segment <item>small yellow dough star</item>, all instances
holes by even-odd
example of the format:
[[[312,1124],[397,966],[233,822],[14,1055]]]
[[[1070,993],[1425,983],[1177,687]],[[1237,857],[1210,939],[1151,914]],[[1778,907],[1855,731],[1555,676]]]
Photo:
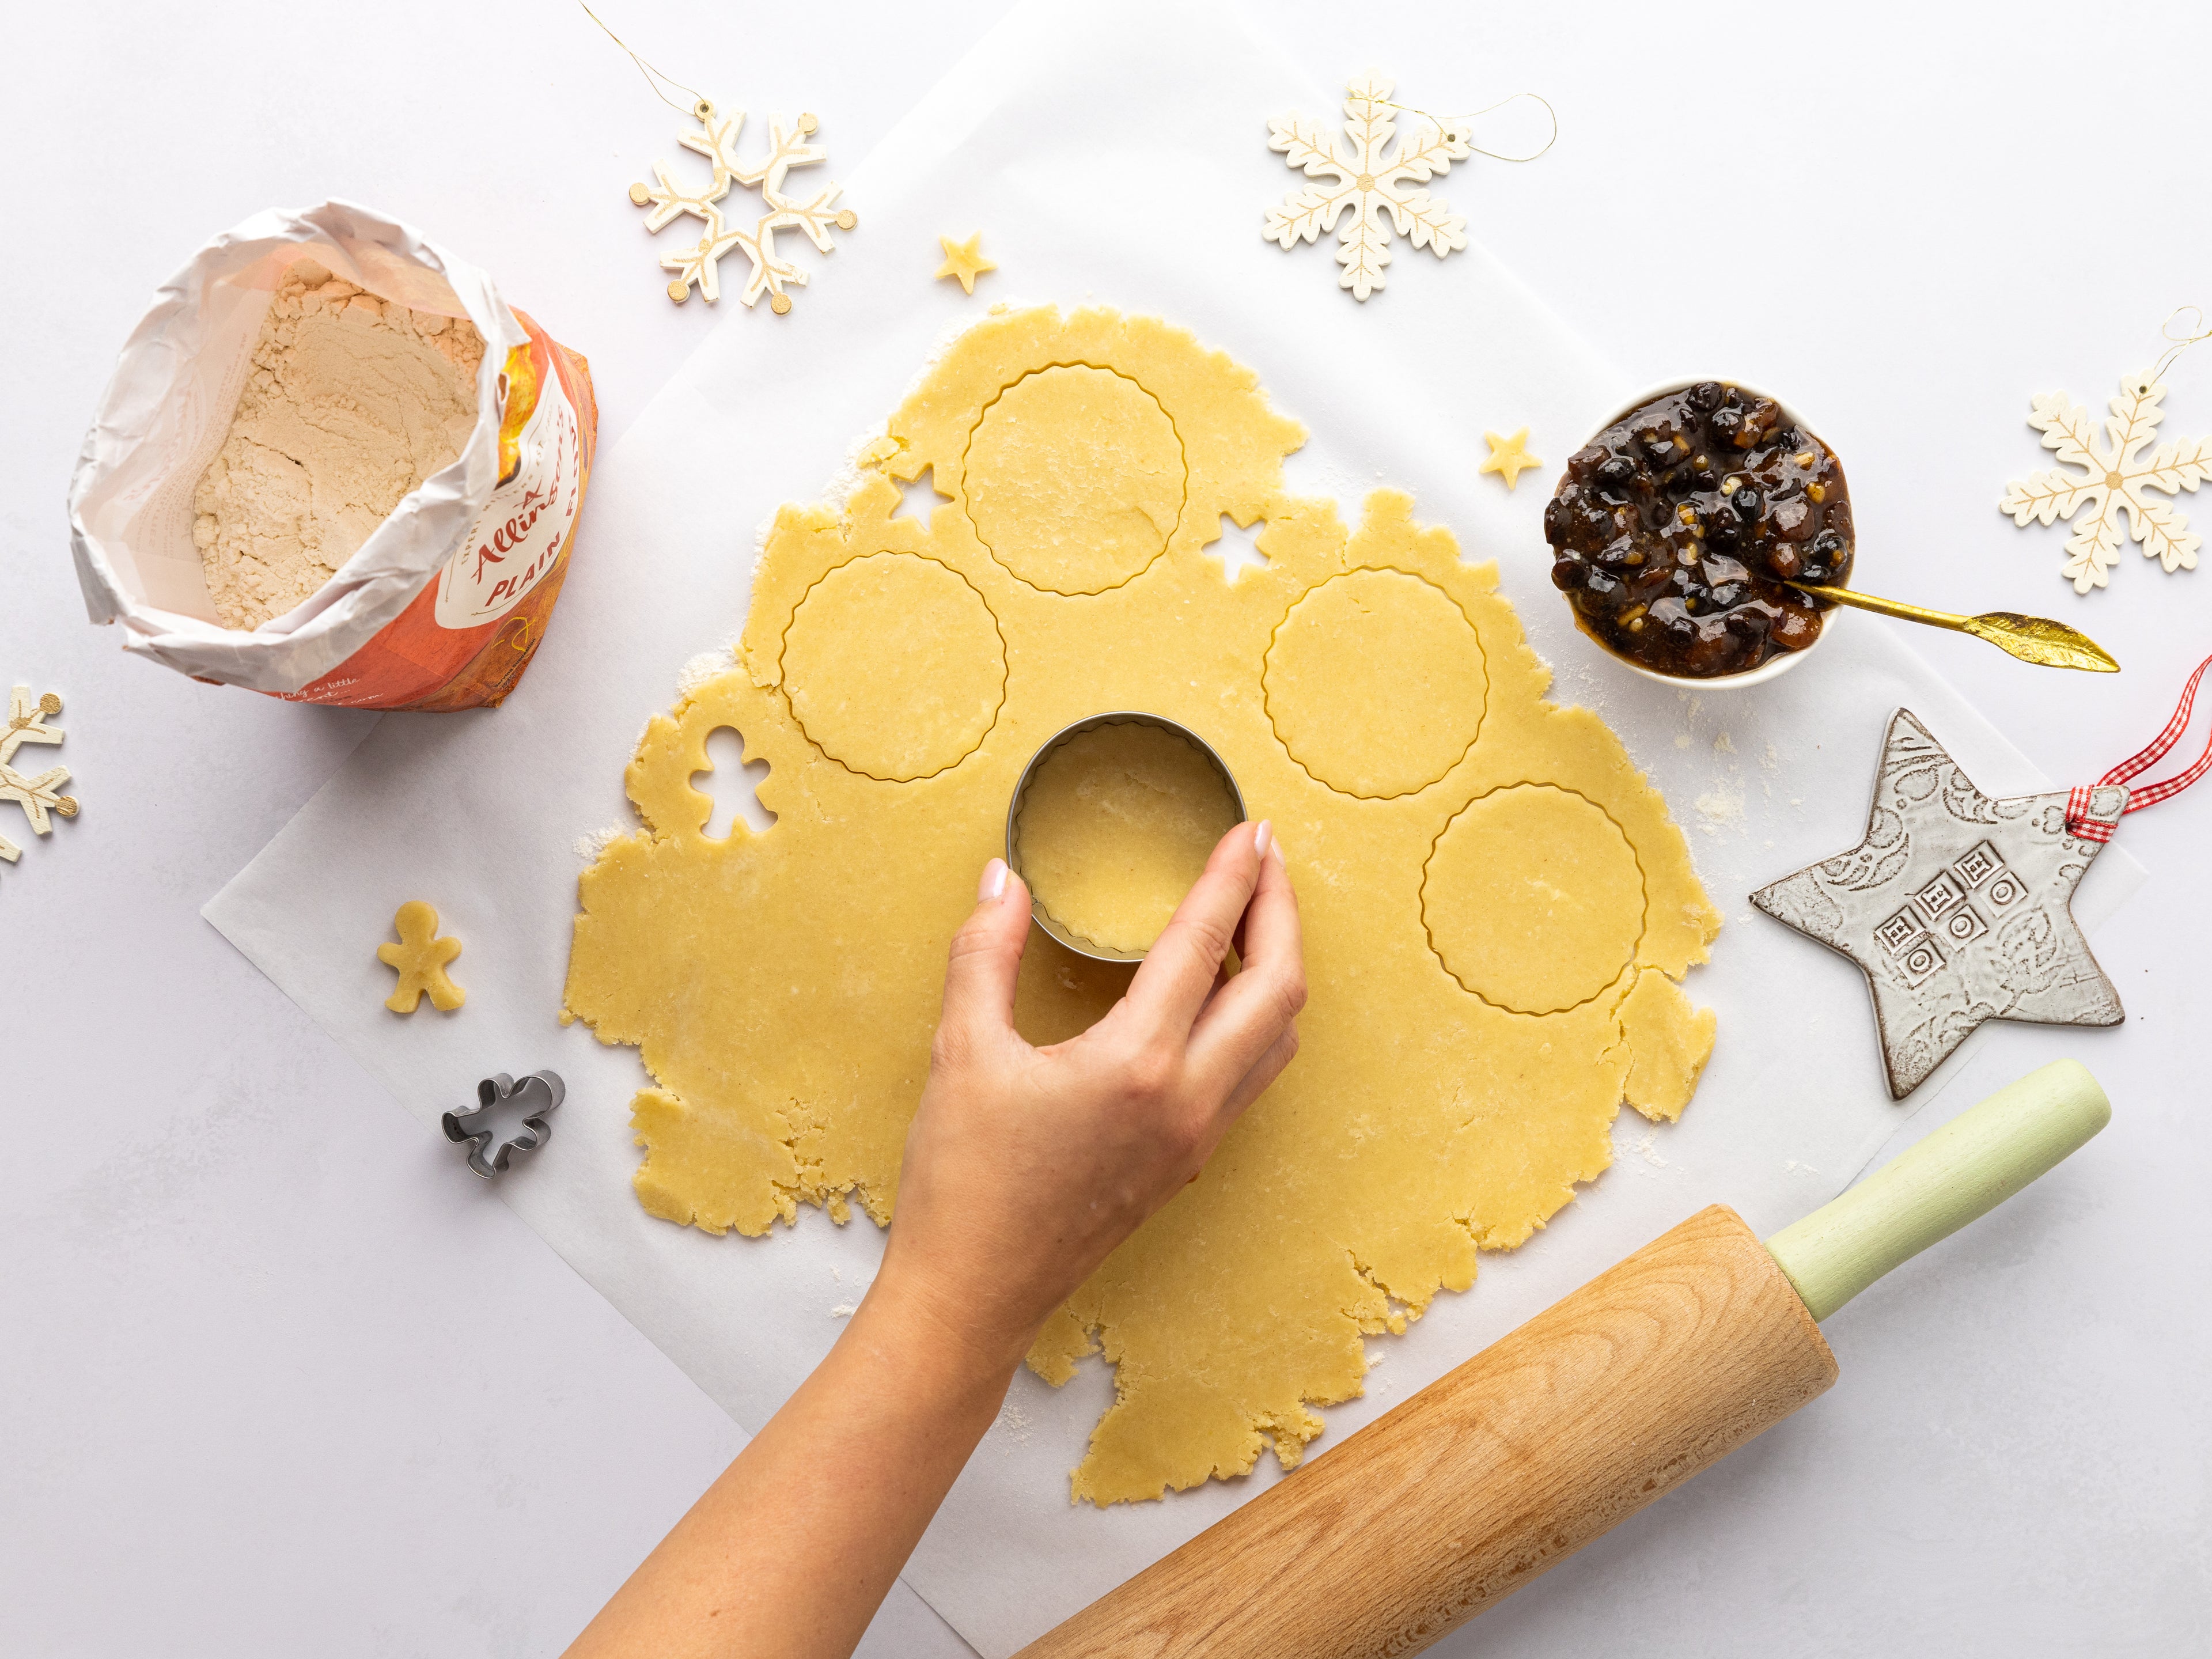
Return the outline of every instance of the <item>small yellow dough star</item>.
[[[461,953],[462,945],[457,938],[438,938],[439,915],[433,905],[413,900],[399,907],[393,924],[400,942],[380,945],[377,954],[380,961],[399,971],[398,988],[384,1006],[396,1013],[413,1013],[425,991],[439,1011],[449,1012],[463,1006],[466,993],[449,977],[444,968]]]
[[[1518,472],[1542,466],[1541,459],[1528,453],[1527,447],[1529,428],[1524,426],[1509,438],[1501,438],[1497,433],[1486,431],[1484,436],[1490,447],[1490,456],[1479,466],[1479,472],[1500,474],[1510,492],[1516,486]]]
[[[972,295],[976,276],[996,269],[995,264],[982,256],[980,249],[981,232],[973,235],[963,244],[956,242],[948,236],[940,236],[940,246],[945,256],[945,262],[935,273],[936,279],[957,276],[966,293]]]

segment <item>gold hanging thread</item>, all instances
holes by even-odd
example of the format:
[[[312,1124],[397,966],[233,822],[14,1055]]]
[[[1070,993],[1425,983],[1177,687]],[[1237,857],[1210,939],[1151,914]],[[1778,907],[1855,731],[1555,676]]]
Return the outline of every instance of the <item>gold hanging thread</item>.
[[[591,20],[605,33],[611,40],[634,60],[656,97],[680,113],[696,113],[707,100],[695,89],[661,73],[626,43],[582,0],[578,3]],[[669,98],[662,88],[664,84],[690,94],[691,103],[690,108]]]
[[[2191,303],[2176,307],[2161,325],[2160,336],[2171,343],[2150,372],[2150,380],[2161,382],[2174,362],[2192,345],[2212,337],[2212,327],[2206,326],[2206,317],[2202,308]],[[2196,331],[2178,335],[2173,331],[2175,324],[2185,313],[2191,316]]]
[[[1522,100],[1532,100],[1544,108],[1551,131],[1544,145],[1526,155],[1512,155],[1483,148],[1472,143],[1471,134],[1467,137],[1470,152],[1516,165],[1539,159],[1555,145],[1559,132],[1556,110],[1540,94],[1523,90],[1476,111],[1454,115],[1438,116],[1419,107],[1386,99],[1376,100],[1389,107],[1420,116],[1441,129],[1462,127],[1474,120]]]

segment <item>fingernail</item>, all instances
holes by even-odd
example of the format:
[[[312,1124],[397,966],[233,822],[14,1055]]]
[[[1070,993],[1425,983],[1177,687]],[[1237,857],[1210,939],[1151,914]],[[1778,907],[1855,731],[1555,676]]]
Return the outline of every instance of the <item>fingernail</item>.
[[[1270,852],[1279,865],[1287,866],[1281,842],[1278,839],[1273,839],[1271,844]]]
[[[979,885],[978,902],[997,900],[1005,892],[1008,876],[1008,866],[1003,860],[994,856],[985,866]]]
[[[1254,842],[1255,855],[1263,858],[1267,854],[1273,832],[1271,821],[1262,819],[1256,828]]]

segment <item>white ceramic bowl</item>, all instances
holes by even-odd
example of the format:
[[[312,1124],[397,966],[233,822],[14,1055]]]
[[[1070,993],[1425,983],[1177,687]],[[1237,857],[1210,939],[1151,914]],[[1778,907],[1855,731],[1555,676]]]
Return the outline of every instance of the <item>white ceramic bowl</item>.
[[[1755,668],[1731,675],[1698,677],[1668,675],[1639,665],[1583,630],[1608,658],[1648,680],[1670,687],[1724,690],[1746,689],[1769,682],[1797,665],[1825,643],[1846,607],[1836,605],[1823,611],[1821,629],[1812,643],[1802,650],[1779,653]],[[1818,428],[1802,418],[1796,407],[1763,388],[1742,380],[1708,374],[1662,381],[1636,394],[1601,421],[1584,446],[1598,434],[1654,399],[1708,380],[1717,380],[1753,395],[1770,398],[1780,407],[1788,422],[1819,435]],[[1582,629],[1578,611],[1576,624]]]

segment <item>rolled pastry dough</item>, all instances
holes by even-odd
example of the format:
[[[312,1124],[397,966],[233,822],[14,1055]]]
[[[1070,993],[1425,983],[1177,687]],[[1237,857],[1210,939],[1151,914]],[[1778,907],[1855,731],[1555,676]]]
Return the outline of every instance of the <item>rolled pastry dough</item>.
[[[1654,1119],[1679,1115],[1713,1034],[1676,985],[1720,926],[1664,805],[1594,713],[1543,701],[1548,680],[1488,565],[1468,565],[1448,530],[1418,524],[1407,495],[1378,489],[1349,531],[1333,501],[1286,495],[1279,465],[1304,433],[1267,406],[1252,374],[1160,321],[1041,307],[993,318],[959,338],[891,417],[845,502],[781,509],[758,564],[738,660],[651,722],[626,779],[643,827],[608,844],[583,877],[565,1003],[606,1042],[635,1044],[655,1083],[635,1099],[641,1201],[670,1221],[758,1235],[806,1202],[886,1221],[896,1206],[902,1139],[925,1077],[947,944],[1001,837],[1013,782],[1044,738],[1100,710],[1142,708],[1202,732],[1238,779],[1250,817],[1273,819],[1302,901],[1311,989],[1297,1060],[1229,1133],[1200,1176],[1127,1242],[1047,1326],[1030,1363],[1054,1382],[1096,1350],[1116,1367],[1116,1393],[1073,1479],[1076,1495],[1103,1504],[1247,1471],[1269,1444],[1287,1466],[1324,1425],[1313,1409],[1360,1392],[1366,1334],[1402,1329],[1440,1290],[1470,1286],[1479,1250],[1516,1247],[1609,1163],[1609,1127],[1625,1098]],[[1016,1011],[1033,1042],[1071,1036],[1112,1005],[1131,970],[1078,958],[1033,932]],[[711,801],[690,786],[718,726],[738,729],[774,827],[705,837]],[[1230,581],[1203,552],[1224,517],[1254,525],[1267,562]],[[924,522],[900,513],[900,483],[929,469],[949,504]]]

